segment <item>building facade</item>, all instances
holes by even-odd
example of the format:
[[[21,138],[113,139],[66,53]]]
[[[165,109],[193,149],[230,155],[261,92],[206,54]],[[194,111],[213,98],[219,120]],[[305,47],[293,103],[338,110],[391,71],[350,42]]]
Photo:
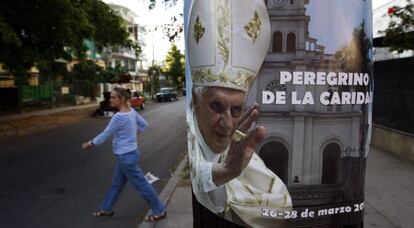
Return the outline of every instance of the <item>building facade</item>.
[[[143,92],[143,84],[148,80],[148,76],[147,71],[142,68],[143,57],[138,55],[137,54],[134,49],[126,47],[105,47],[104,52],[104,57],[107,67],[115,68],[116,66],[125,67],[132,78],[130,85],[125,85],[130,89],[136,91]],[[137,15],[129,9],[123,6],[112,4],[108,4],[117,14],[123,18],[127,25],[127,28],[130,35],[129,39],[134,43],[142,46],[145,45],[143,38],[144,27],[140,26],[136,21]]]

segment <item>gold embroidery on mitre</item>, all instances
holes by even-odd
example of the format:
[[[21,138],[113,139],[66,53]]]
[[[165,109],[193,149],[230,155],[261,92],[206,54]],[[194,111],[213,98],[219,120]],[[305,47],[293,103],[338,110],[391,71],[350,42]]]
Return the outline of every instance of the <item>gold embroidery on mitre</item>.
[[[244,28],[247,33],[252,39],[252,40],[254,44],[256,40],[260,33],[261,25],[262,24],[257,11],[255,11],[254,16],[249,22],[248,24],[244,26]]]
[[[205,26],[204,28],[201,22],[200,23],[199,15],[198,15],[195,22],[194,27],[194,36],[196,40],[197,45],[199,41],[202,37],[205,31]]]
[[[254,78],[254,74],[251,73],[246,71],[238,71],[236,76],[230,76],[226,73],[222,73],[216,74],[209,69],[201,69],[197,70],[192,70],[192,73],[191,73],[193,81],[196,84],[203,84],[203,82],[211,82],[230,83],[239,88],[245,90],[249,89],[252,84],[253,84]]]
[[[223,1],[219,1],[218,9],[217,10],[220,15],[218,19],[218,49],[219,53],[223,60],[225,64],[223,67],[223,72],[226,67],[229,61],[230,55],[230,47],[229,49],[230,38],[227,31],[228,25],[229,27],[231,22],[230,19],[231,13],[229,5],[227,0]]]

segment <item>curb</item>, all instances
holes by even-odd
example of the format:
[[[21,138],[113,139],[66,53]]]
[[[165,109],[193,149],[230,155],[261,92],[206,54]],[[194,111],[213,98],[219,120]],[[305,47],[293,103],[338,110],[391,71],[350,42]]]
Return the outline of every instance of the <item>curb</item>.
[[[181,174],[185,167],[186,163],[188,160],[188,154],[186,154],[186,155],[180,163],[173,175],[168,182],[160,194],[160,200],[164,203],[166,207],[169,201],[177,186],[180,177],[178,176]],[[147,222],[143,221],[136,227],[141,228],[151,228],[155,227],[158,222],[159,221],[151,222]],[[148,211],[145,216],[149,216],[151,210],[148,210]]]

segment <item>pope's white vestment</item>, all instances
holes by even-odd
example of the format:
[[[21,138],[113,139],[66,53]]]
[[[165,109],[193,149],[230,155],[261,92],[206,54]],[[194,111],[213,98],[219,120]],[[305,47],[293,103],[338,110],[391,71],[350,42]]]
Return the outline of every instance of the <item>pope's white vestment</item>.
[[[254,227],[270,227],[275,225],[275,219],[283,219],[280,217],[271,218],[263,216],[263,209],[271,209],[277,212],[291,211],[292,206],[291,199],[284,183],[270,170],[265,165],[261,158],[255,152],[247,166],[238,177],[221,186],[216,186],[213,181],[212,176],[212,165],[222,162],[228,150],[221,153],[214,153],[205,142],[198,128],[196,118],[192,110],[187,113],[188,130],[189,156],[193,191],[198,201],[214,213],[223,213],[228,219],[231,214],[230,209],[241,219],[247,224]]]

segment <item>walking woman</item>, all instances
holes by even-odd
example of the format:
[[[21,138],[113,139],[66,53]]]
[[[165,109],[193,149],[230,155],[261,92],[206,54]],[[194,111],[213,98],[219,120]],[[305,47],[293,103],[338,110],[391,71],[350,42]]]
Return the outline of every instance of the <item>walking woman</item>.
[[[151,207],[152,211],[152,215],[145,217],[144,220],[150,222],[164,218],[166,215],[165,207],[159,198],[157,194],[151,185],[146,179],[141,169],[138,165],[139,153],[137,145],[137,134],[144,131],[148,127],[148,123],[133,109],[127,104],[131,96],[130,92],[122,88],[115,88],[111,93],[110,100],[111,106],[116,108],[120,111],[114,115],[103,132],[88,142],[82,143],[82,150],[92,146],[99,145],[106,141],[109,137],[113,136],[113,152],[117,161],[114,172],[112,181],[112,185],[106,195],[99,211],[93,213],[93,216],[99,217],[104,216],[113,216],[113,206],[119,197],[121,192],[128,180],[147,202]]]

